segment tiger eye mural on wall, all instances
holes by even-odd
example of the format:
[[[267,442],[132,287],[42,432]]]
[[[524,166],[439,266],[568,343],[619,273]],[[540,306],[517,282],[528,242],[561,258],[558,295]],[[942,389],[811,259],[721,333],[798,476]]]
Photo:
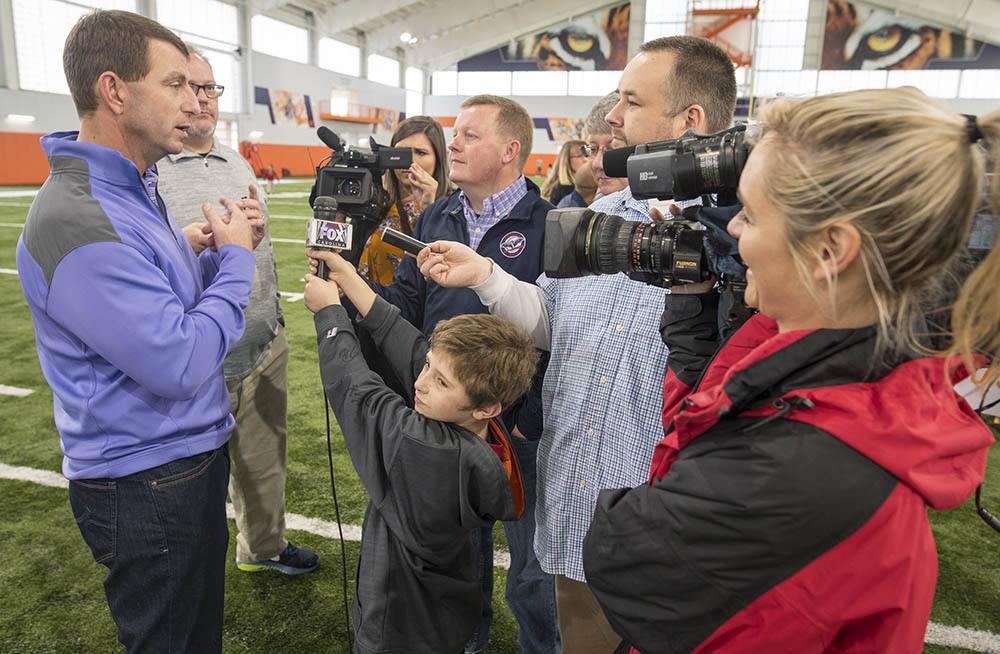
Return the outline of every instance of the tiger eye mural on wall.
[[[473,56],[458,63],[458,72],[468,71],[607,70],[622,70],[627,62],[630,9],[630,3],[625,3],[574,18],[571,22],[555,25],[541,32],[517,38],[508,45]]]
[[[961,69],[1000,68],[1000,47],[967,37],[961,33],[930,25],[919,19],[913,19],[845,0],[827,0],[821,68],[826,70],[895,69]]]

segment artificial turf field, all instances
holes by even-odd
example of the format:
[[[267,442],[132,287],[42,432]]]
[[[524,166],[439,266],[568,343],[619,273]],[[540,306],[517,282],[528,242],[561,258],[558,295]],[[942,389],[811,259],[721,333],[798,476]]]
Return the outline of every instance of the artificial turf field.
[[[74,523],[65,489],[28,481],[0,478],[0,556],[5,563],[0,568],[0,653],[120,653],[101,584],[106,569],[94,562]],[[326,443],[326,424],[311,315],[301,302],[302,276],[307,267],[303,244],[305,221],[311,214],[307,204],[307,181],[278,184],[270,201],[272,239],[279,239],[273,245],[289,342],[288,477],[286,487],[286,511],[302,516],[335,522]],[[229,653],[348,652],[342,591],[342,561],[339,541],[313,531],[288,530],[288,538],[321,554],[323,564],[316,572],[294,578],[274,573],[242,574],[232,563],[236,542],[231,538],[227,571],[224,651]],[[0,394],[0,463],[56,473],[61,470],[61,455],[52,415],[52,397],[38,364],[30,315],[15,270],[15,246],[32,197],[0,197],[0,381],[0,385],[33,390],[25,398]],[[975,515],[971,501],[956,511],[930,514],[939,550],[939,580],[931,622],[985,632],[974,649],[927,644],[924,653],[1000,652],[1000,538]],[[333,466],[343,524],[360,525],[368,497],[356,477],[334,421],[333,426]],[[516,653],[517,626],[503,599],[506,570],[495,570],[494,623],[488,653]],[[993,446],[984,493],[984,506],[1000,514],[1000,448]],[[349,593],[359,543],[346,542]],[[497,549],[506,549],[502,527],[495,530]]]

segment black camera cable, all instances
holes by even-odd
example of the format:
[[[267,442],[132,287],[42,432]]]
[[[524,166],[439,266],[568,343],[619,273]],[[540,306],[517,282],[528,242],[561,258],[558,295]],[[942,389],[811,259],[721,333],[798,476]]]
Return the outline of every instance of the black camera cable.
[[[342,562],[342,578],[345,624],[349,645],[348,652],[353,652],[353,638],[349,607],[348,594],[347,565],[346,550],[336,489],[332,455],[332,445],[329,401],[324,388],[323,393],[326,421],[326,431],[329,467],[332,494],[339,535]]]

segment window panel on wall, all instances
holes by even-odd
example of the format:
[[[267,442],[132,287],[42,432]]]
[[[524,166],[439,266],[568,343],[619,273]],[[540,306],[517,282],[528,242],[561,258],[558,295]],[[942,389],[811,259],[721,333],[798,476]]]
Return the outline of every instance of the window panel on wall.
[[[568,77],[568,94],[574,96],[603,96],[617,89],[622,71],[570,71]]]
[[[646,23],[644,31],[644,41],[649,41],[657,38],[669,36],[682,35],[686,33],[686,22],[670,22],[666,23]]]
[[[437,71],[431,74],[431,95],[458,95],[458,73],[455,71]]]
[[[409,117],[423,114],[423,94],[416,91],[407,90],[405,93],[405,112],[407,117]]]
[[[511,95],[511,73],[506,71],[468,71],[458,73],[458,95],[468,96],[480,94]]]
[[[804,20],[808,19],[809,4],[808,0],[761,0],[760,6],[759,20],[765,21],[770,20]]]
[[[790,46],[799,47],[804,46],[807,21],[758,21],[758,47]]]
[[[190,34],[203,36],[219,42],[235,45],[239,44],[239,16],[236,6],[215,0],[156,0],[157,20],[170,28]]]
[[[825,94],[865,89],[881,89],[886,87],[887,71],[883,70],[821,70],[818,75],[817,94]]]
[[[400,63],[396,60],[376,54],[371,54],[368,58],[368,63],[367,78],[372,81],[391,86],[398,87],[400,79]]]
[[[308,63],[308,31],[304,28],[299,27],[261,15],[256,15],[251,19],[252,39],[253,49],[272,56],[287,59],[301,63]]]
[[[818,70],[802,70],[800,71],[764,71],[756,72],[754,78],[754,95],[762,97],[773,97],[778,95],[799,96],[811,96],[815,94]]]
[[[919,89],[931,97],[940,98],[955,98],[958,94],[961,71],[957,70],[888,70],[887,88],[894,88],[905,86],[912,86]]]
[[[513,95],[563,96],[567,94],[568,71],[514,71],[512,75],[511,87]]]
[[[754,63],[758,70],[802,70],[804,46],[780,46],[778,47],[758,47]]]
[[[670,22],[686,22],[688,11],[688,2],[685,0],[647,0],[646,4],[645,23]]]
[[[318,43],[318,65],[325,69],[356,77],[360,77],[360,48],[343,42],[326,37],[321,37]]]
[[[975,70],[962,70],[958,96],[964,98],[996,98],[1000,93],[1000,70],[991,69]]]
[[[81,0],[76,5],[54,0],[12,0],[12,11],[14,22],[14,37],[20,87],[25,90],[69,94],[62,63],[62,56],[66,37],[75,23],[93,7],[99,6],[108,9],[121,9],[135,12],[135,0]]]
[[[405,74],[405,86],[406,90],[418,92],[422,94],[424,90],[424,73],[422,69],[413,67],[407,67]]]

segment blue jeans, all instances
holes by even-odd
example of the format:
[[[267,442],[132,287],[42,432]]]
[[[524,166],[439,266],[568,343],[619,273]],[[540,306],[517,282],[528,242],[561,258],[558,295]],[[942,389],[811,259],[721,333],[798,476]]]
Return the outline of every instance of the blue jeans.
[[[519,625],[518,650],[521,654],[559,654],[561,650],[555,601],[554,577],[541,569],[533,548],[535,525],[534,513],[536,497],[536,455],[538,442],[511,437],[510,441],[521,471],[525,494],[525,508],[520,520],[503,522],[511,558],[506,587],[506,600]],[[480,551],[479,570],[483,593],[483,615],[479,628],[464,648],[466,652],[482,652],[488,642],[493,613],[492,606],[493,578],[493,543],[492,530],[484,528],[473,533],[473,541]]]
[[[188,652],[221,652],[226,551],[229,541],[225,502],[230,469],[227,445],[218,449],[185,458],[121,478],[71,480],[69,486],[70,503],[76,522],[96,561],[109,569],[103,583],[110,610],[118,629],[118,638],[127,652],[183,653]]]

